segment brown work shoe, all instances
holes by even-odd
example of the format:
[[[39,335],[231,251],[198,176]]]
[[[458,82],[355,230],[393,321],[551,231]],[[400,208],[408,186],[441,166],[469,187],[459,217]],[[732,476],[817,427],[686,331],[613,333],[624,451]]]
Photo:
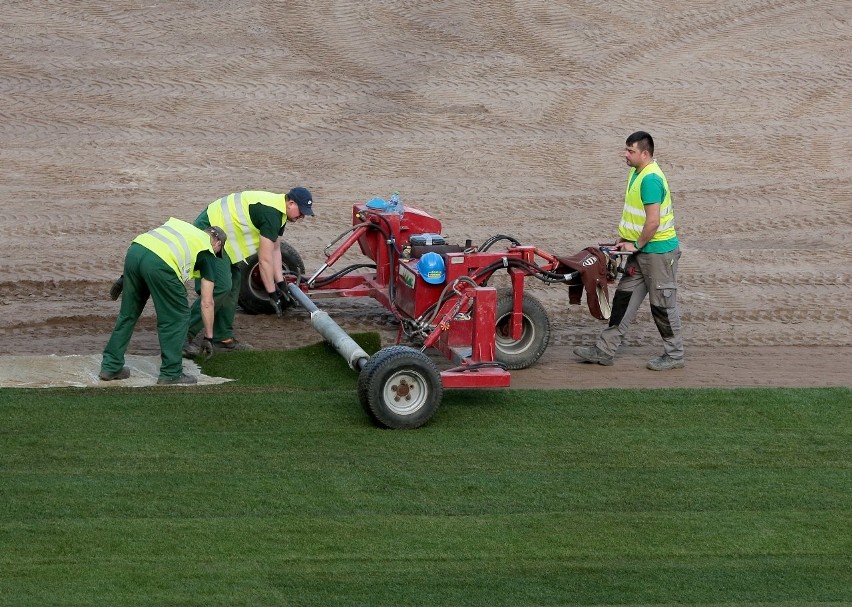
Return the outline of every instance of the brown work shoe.
[[[188,375],[182,373],[178,378],[168,379],[160,377],[157,382],[158,385],[190,385],[197,384],[197,377]]]
[[[130,377],[130,371],[128,367],[123,367],[122,369],[116,372],[109,372],[101,370],[98,376],[100,380],[104,381],[121,380],[126,379]]]
[[[596,363],[605,366],[609,366],[613,365],[613,356],[606,353],[596,346],[579,346],[574,348],[573,352],[585,362],[590,363]]]
[[[255,349],[248,344],[241,342],[234,338],[230,338],[228,339],[214,342],[213,347],[215,352],[251,351]]]

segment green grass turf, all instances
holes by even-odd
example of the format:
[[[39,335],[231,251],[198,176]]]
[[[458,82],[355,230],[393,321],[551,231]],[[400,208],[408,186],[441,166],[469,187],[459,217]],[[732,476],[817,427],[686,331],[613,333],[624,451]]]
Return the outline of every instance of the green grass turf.
[[[446,391],[440,411],[427,426],[410,432],[374,429],[356,401],[357,376],[327,345],[319,344],[296,351],[236,353],[215,357],[203,367],[207,374],[240,378],[227,385],[194,388],[0,390],[0,605],[477,605],[852,605],[852,481],[850,449],[852,393],[849,389],[735,390]],[[378,347],[371,336],[359,336],[368,352]]]

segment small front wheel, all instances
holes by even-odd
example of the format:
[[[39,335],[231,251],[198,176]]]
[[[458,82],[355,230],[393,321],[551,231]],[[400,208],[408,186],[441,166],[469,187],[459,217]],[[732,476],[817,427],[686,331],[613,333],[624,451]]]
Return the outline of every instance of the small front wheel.
[[[375,423],[383,427],[393,429],[415,429],[427,423],[436,412],[441,401],[443,388],[439,371],[433,362],[419,350],[405,346],[392,346],[381,350],[370,358],[360,372],[358,386],[359,399],[363,408]]]

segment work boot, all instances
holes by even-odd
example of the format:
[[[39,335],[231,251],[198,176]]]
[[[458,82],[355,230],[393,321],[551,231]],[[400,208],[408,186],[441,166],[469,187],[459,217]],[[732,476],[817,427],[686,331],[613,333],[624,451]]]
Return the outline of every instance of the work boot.
[[[187,337],[183,346],[182,355],[186,358],[193,359],[199,356],[200,352],[200,346],[195,343],[194,339]]]
[[[110,297],[113,301],[117,300],[121,294],[123,289],[123,274],[117,280],[113,282],[109,291]]]
[[[98,376],[100,380],[104,381],[121,380],[126,379],[130,377],[130,371],[128,367],[123,367],[122,369],[116,372],[109,372],[101,370]]]
[[[246,351],[254,350],[254,348],[248,344],[239,341],[234,338],[230,338],[225,340],[217,341],[213,343],[214,352],[223,352]]]
[[[197,377],[188,375],[182,373],[178,378],[168,379],[160,377],[157,381],[157,385],[188,385],[197,384]]]
[[[582,362],[595,363],[605,366],[609,366],[613,365],[613,356],[606,353],[596,346],[579,346],[574,348],[573,353],[584,360]]]
[[[675,359],[666,354],[649,360],[647,364],[647,368],[652,370],[659,371],[673,369],[683,368],[685,364],[683,358]]]

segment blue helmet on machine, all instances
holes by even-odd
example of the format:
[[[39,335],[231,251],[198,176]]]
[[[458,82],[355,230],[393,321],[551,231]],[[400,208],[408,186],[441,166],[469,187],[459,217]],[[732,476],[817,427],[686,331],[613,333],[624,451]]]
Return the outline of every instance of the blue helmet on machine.
[[[366,207],[371,209],[380,210],[386,210],[388,205],[387,201],[379,197],[375,197],[366,203]]]
[[[419,259],[418,266],[418,270],[424,281],[430,284],[440,284],[444,282],[446,277],[445,264],[442,256],[435,252],[427,252]]]

